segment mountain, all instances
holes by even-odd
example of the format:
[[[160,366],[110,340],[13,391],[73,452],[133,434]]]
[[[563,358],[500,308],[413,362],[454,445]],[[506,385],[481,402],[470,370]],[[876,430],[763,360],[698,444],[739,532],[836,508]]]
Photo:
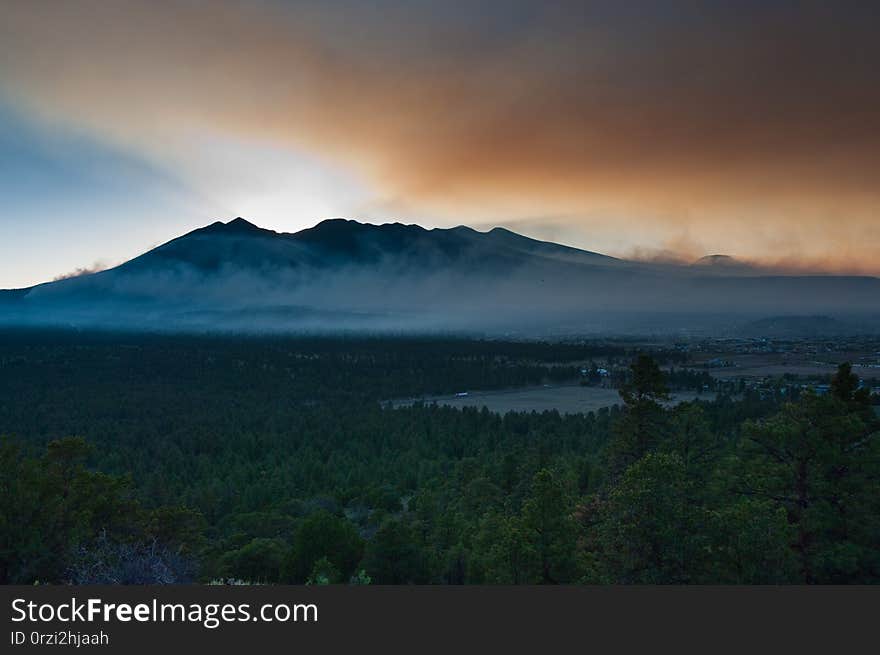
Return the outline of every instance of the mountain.
[[[375,225],[340,219],[327,220],[297,233],[276,233],[239,218],[199,228],[112,269],[17,290],[0,292],[0,323],[8,325],[52,324],[140,329],[284,331],[423,331],[540,334],[561,333],[698,331],[728,329],[733,320],[757,320],[768,315],[876,315],[880,279],[869,277],[768,275],[712,255],[708,263],[691,266],[645,264],[533,239],[499,227],[483,233],[464,226],[447,229],[430,229],[398,223]]]
[[[396,265],[423,269],[440,266],[477,266],[486,271],[518,266],[525,259],[549,259],[579,263],[613,263],[615,258],[531,239],[500,228],[481,233],[464,226],[447,229],[425,229],[419,226],[396,223],[379,226],[341,219],[325,220],[314,227],[291,234],[262,229],[240,217],[227,223],[217,222],[169,242],[122,266],[126,270],[139,267],[155,267],[159,262],[189,265],[203,271],[215,271],[229,264],[250,269],[329,269],[350,266],[375,266],[392,262]]]
[[[755,267],[749,264],[729,255],[719,254],[713,254],[702,257],[694,262],[692,266],[701,268],[708,271],[719,272],[725,274],[735,272],[750,273],[759,271]]]

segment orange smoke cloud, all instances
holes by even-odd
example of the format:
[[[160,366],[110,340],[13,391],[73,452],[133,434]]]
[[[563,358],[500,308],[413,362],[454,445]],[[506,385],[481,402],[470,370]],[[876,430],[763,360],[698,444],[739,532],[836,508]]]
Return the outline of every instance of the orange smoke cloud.
[[[669,18],[646,2],[641,13],[614,9],[614,3],[569,3],[531,12],[513,25],[491,18],[393,5],[373,15],[356,3],[323,10],[320,4],[299,5],[127,1],[60,3],[32,0],[6,8],[0,35],[0,72],[8,98],[44,118],[129,147],[172,167],[200,155],[193,145],[205,133],[260,140],[309,151],[357,171],[371,181],[381,209],[452,217],[514,218],[548,214],[565,215],[584,246],[603,244],[623,253],[641,246],[682,256],[720,251],[790,267],[880,273],[876,255],[880,248],[880,86],[874,82],[880,50],[862,6],[805,4],[795,11],[773,2],[738,13],[720,6]],[[508,3],[494,7],[500,17]]]

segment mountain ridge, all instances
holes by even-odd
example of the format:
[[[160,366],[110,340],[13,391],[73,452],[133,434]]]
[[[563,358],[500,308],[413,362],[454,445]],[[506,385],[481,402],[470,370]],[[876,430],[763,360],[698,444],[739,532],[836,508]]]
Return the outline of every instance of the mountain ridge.
[[[715,315],[720,326],[782,313],[810,315],[877,312],[880,280],[865,276],[790,276],[726,265],[688,266],[633,262],[559,244],[532,239],[500,227],[482,233],[466,226],[427,229],[416,224],[388,223],[377,225],[344,219],[329,219],[294,233],[274,232],[239,217],[227,222],[217,221],[179,236],[116,267],[98,272],[0,293],[0,323],[151,326],[163,329],[324,330],[463,330],[539,332],[564,326],[587,332],[641,326],[642,331],[698,330]]]
[[[531,256],[560,257],[586,262],[605,263],[621,261],[605,255],[558,244],[533,239],[502,228],[481,232],[466,226],[427,229],[419,225],[396,222],[377,225],[339,218],[326,219],[311,227],[295,232],[278,232],[259,227],[239,217],[228,222],[217,221],[207,226],[193,230],[124,263],[117,268],[134,268],[157,256],[188,262],[203,270],[218,270],[225,261],[248,256],[241,247],[234,247],[230,241],[224,248],[216,241],[210,246],[218,252],[213,256],[199,243],[201,253],[189,248],[203,238],[218,237],[231,239],[260,238],[274,241],[276,246],[270,248],[278,262],[290,267],[302,264],[323,268],[344,263],[375,264],[388,256],[407,257],[411,259],[427,258],[432,264],[453,263],[468,255],[480,256],[499,265],[511,257],[510,251]],[[285,256],[281,248],[288,248]],[[251,261],[257,253],[251,253]]]

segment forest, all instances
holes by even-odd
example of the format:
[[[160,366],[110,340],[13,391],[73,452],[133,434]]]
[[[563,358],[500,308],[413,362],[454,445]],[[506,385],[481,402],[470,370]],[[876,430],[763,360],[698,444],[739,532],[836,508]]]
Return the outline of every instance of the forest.
[[[880,582],[880,419],[849,365],[840,365],[827,394],[717,390],[673,407],[663,402],[674,388],[709,386],[709,374],[684,370],[686,353],[619,340],[554,343],[434,337],[257,337],[85,332],[70,330],[0,331],[0,583],[501,584],[844,584]],[[418,403],[394,409],[385,401],[473,389],[502,389],[562,380],[594,385],[597,365],[613,368],[620,404],[585,414],[491,412]]]

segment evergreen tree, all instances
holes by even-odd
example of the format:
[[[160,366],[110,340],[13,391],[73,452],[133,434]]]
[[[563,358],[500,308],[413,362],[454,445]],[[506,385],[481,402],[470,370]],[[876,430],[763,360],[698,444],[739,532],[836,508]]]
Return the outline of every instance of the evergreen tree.
[[[798,402],[786,405],[781,413],[766,421],[747,424],[740,478],[740,493],[770,501],[784,509],[795,532],[792,546],[797,557],[799,578],[802,582],[877,581],[880,561],[880,491],[880,450],[878,444],[880,437],[875,425],[867,424],[865,411],[840,399],[849,397],[852,386],[844,376],[837,388],[839,392],[822,398],[809,393]]]
[[[285,582],[304,583],[313,572],[317,562],[324,557],[338,572],[339,580],[346,579],[353,574],[363,552],[363,542],[354,526],[344,518],[336,516],[325,510],[320,510],[306,517],[296,532],[294,542],[283,563],[281,577]]]
[[[535,571],[534,575],[535,581],[544,584],[558,584],[574,580],[576,529],[572,514],[573,506],[564,483],[559,477],[549,470],[543,468],[534,476],[531,493],[523,505],[521,515],[521,529],[534,561]]]
[[[414,525],[403,519],[392,518],[385,521],[366,546],[362,567],[376,584],[423,584],[430,581],[429,563],[426,551]]]
[[[626,470],[617,483],[594,510],[595,517],[588,536],[588,547],[592,552],[593,570],[587,576],[595,582],[639,584],[678,584],[698,581],[704,564],[707,535],[698,529],[706,524],[705,508],[688,502],[693,493],[684,463],[677,454],[649,453]]]
[[[641,354],[630,367],[631,373],[630,379],[620,388],[620,395],[625,404],[624,413],[614,426],[612,438],[608,446],[608,464],[612,478],[621,474],[625,469],[657,446],[667,434],[667,417],[661,402],[669,398],[663,374],[655,360],[648,355]]]

